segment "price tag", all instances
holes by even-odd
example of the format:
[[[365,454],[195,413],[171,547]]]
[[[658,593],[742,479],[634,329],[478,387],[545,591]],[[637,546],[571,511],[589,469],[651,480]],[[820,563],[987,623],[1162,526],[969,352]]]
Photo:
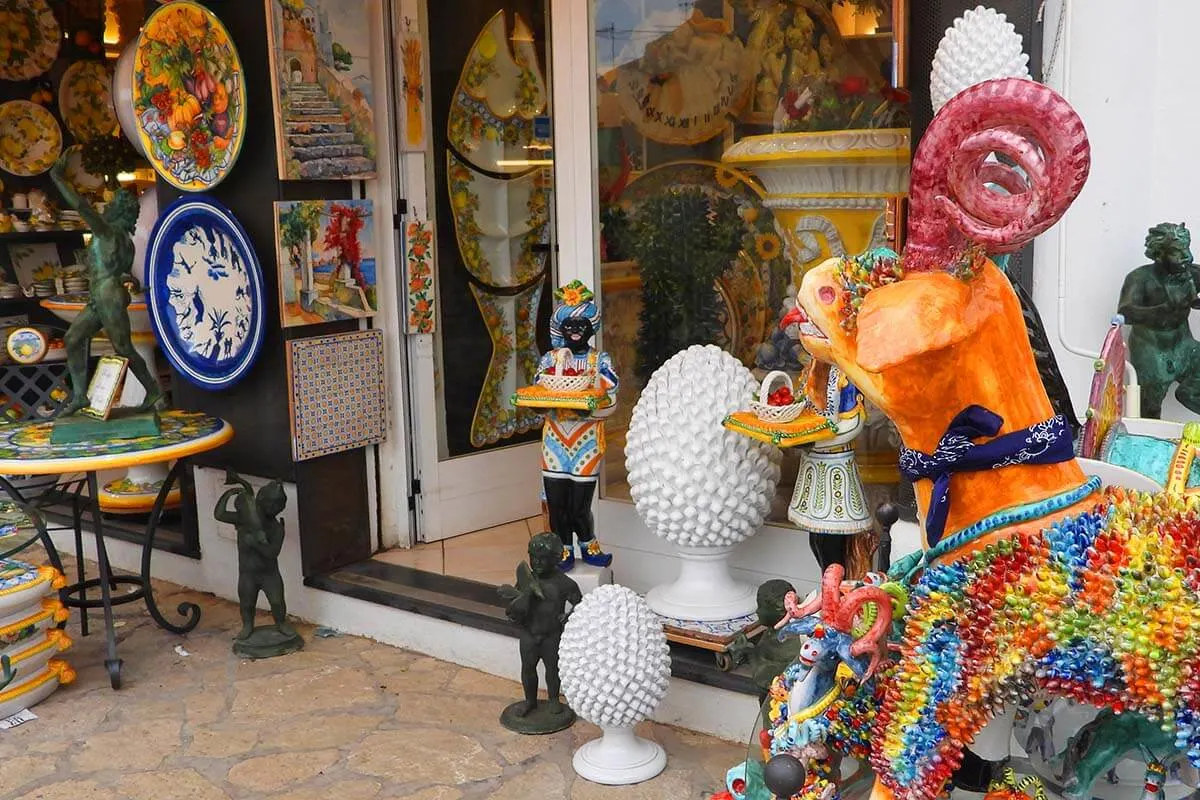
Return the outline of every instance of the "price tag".
[[[37,719],[36,715],[27,708],[5,719],[0,719],[0,730],[8,730]]]

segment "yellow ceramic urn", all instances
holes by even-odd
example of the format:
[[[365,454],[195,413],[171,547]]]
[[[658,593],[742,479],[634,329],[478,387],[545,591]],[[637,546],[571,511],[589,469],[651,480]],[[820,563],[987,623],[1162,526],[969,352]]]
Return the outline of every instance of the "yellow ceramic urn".
[[[792,264],[794,282],[798,283],[805,271],[830,257],[856,254],[875,246],[896,246],[895,236],[900,227],[896,209],[908,190],[910,159],[910,133],[908,129],[862,129],[837,131],[781,133],[744,138],[728,150],[722,159],[725,164],[753,174],[765,188],[765,205],[771,208]]]

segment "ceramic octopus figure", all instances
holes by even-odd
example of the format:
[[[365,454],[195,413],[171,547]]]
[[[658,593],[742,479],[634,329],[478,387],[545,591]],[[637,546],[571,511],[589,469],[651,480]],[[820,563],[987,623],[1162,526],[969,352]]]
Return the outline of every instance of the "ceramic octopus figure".
[[[884,258],[855,270],[845,259],[832,259],[806,274],[800,291],[802,343],[814,357],[833,363],[895,422],[904,442],[900,467],[916,488],[926,550],[907,566],[911,582],[901,654],[875,721],[871,760],[877,776],[874,799],[935,800],[972,743],[1007,705],[1025,699],[1033,688],[1119,712],[1139,713],[1163,725],[1193,764],[1200,764],[1200,670],[1193,669],[1200,639],[1200,497],[1167,493],[1154,495],[1101,487],[1077,464],[1066,419],[1054,412],[1039,377],[1016,296],[1008,280],[984,254],[1014,252],[1060,219],[1082,188],[1091,166],[1085,125],[1066,101],[1048,87],[1017,77],[979,83],[959,93],[939,112],[921,142],[912,166],[909,238],[897,265]],[[898,265],[903,279],[882,282]]]

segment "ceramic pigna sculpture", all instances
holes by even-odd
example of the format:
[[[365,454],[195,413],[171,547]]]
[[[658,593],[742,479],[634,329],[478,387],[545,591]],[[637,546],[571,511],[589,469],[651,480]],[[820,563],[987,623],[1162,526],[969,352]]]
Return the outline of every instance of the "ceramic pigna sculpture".
[[[272,481],[261,488],[256,495],[248,482],[230,470],[226,476],[226,485],[238,484],[222,493],[214,511],[215,520],[236,526],[239,561],[238,595],[242,626],[233,646],[234,653],[244,657],[255,659],[279,656],[302,649],[305,642],[287,620],[283,581],[277,564],[284,538],[284,525],[278,516],[286,506],[286,496],[280,481]],[[255,627],[256,603],[260,591],[266,596],[275,625]],[[233,512],[227,506],[232,498],[235,502]]]
[[[529,560],[518,565],[516,572],[516,586],[501,586],[500,594],[509,601],[505,614],[520,627],[521,676],[525,699],[505,708],[500,719],[502,725],[515,732],[527,734],[549,734],[569,727],[576,719],[574,712],[562,704],[560,696],[559,645],[570,607],[578,605],[582,599],[581,590],[574,580],[559,571],[561,541],[554,533],[543,533],[531,538],[528,548]],[[538,662],[544,664],[548,700],[538,702]]]

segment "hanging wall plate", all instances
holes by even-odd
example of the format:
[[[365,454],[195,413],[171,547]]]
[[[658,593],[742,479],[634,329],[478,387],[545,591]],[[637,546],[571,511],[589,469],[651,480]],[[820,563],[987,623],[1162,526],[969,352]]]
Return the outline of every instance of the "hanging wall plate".
[[[62,37],[61,28],[52,10],[46,0],[8,0],[0,5],[0,79],[15,81],[26,80],[38,77],[48,71],[57,57]]]
[[[118,122],[111,92],[111,77],[103,62],[92,60],[74,62],[65,72],[60,83],[58,95],[59,110],[66,127],[78,142],[86,142],[99,137],[111,135],[118,126]]]
[[[0,169],[19,176],[30,177],[42,174],[52,166],[62,152],[63,136],[59,124],[50,111],[39,105],[25,100],[13,100],[0,105]]]
[[[206,191],[223,181],[235,164],[246,133],[246,87],[242,64],[228,31],[210,10],[190,0],[174,0],[155,11],[145,24],[138,39],[132,73],[132,95],[137,131],[142,147],[158,174],[173,186],[185,191]]]
[[[191,382],[206,389],[219,390],[233,385],[249,372],[260,350],[264,334],[265,310],[263,279],[259,261],[243,227],[228,209],[204,194],[180,198],[163,212],[151,233],[147,256],[147,291],[153,327],[163,351],[172,366]]]

